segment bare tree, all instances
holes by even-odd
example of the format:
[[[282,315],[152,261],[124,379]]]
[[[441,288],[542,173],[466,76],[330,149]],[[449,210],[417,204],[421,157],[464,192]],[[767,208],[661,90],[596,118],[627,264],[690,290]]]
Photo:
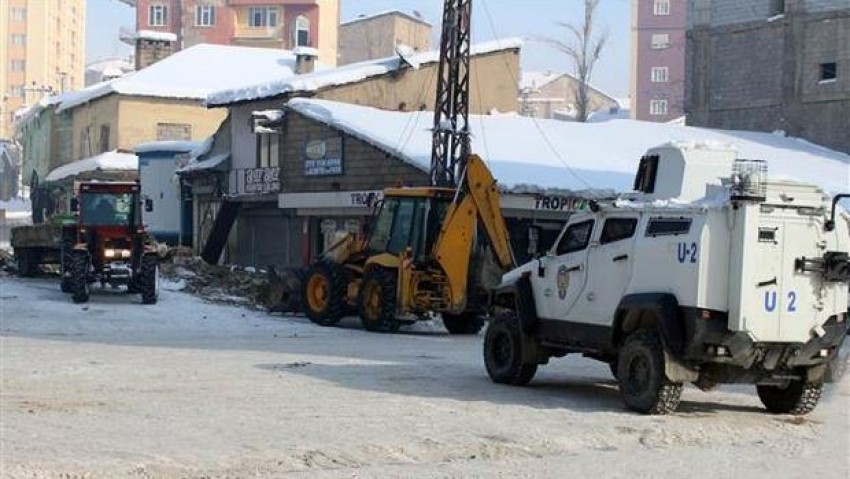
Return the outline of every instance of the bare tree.
[[[601,0],[584,0],[584,18],[582,24],[577,26],[569,23],[557,22],[557,24],[567,30],[570,38],[566,41],[550,38],[543,39],[558,50],[565,54],[572,60],[575,74],[579,84],[575,94],[575,105],[577,112],[577,121],[586,122],[590,111],[589,84],[595,64],[599,58],[608,38],[607,31],[594,36],[593,27],[597,9]]]

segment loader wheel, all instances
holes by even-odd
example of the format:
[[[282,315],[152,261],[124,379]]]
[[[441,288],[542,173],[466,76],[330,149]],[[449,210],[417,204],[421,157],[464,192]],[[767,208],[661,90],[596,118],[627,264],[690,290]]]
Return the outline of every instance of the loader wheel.
[[[775,414],[781,414],[804,415],[810,413],[816,406],[821,396],[823,384],[805,383],[800,380],[794,380],[784,387],[768,385],[757,385],[757,392],[761,401],[768,411]]]
[[[72,251],[68,256],[68,287],[74,303],[84,303],[89,300],[90,292],[90,286],[88,280],[88,272],[90,264],[90,259],[88,251]]]
[[[156,254],[145,254],[142,258],[138,275],[135,287],[141,294],[142,304],[154,304],[158,301],[159,289],[159,263]]]
[[[682,383],[675,383],[668,380],[665,374],[664,352],[663,345],[658,333],[652,330],[639,330],[630,336],[619,352],[617,364],[617,377],[621,394],[627,407],[640,413],[658,415],[671,413],[678,407],[683,387]]]
[[[397,277],[395,272],[382,268],[377,267],[368,271],[364,276],[360,289],[358,300],[358,311],[364,328],[369,331],[378,332],[396,332],[400,326],[400,322],[396,316],[397,288]]]
[[[327,261],[322,261],[314,264],[309,268],[304,281],[302,290],[304,311],[313,323],[323,326],[337,325],[346,312],[346,301],[348,286],[348,275],[343,266]]]
[[[537,363],[526,363],[522,361],[523,351],[523,333],[520,328],[516,316],[512,313],[498,316],[490,321],[485,335],[483,349],[484,360],[486,369],[492,381],[496,383],[520,386],[528,384],[537,372],[538,367]]]
[[[445,327],[450,334],[457,335],[477,335],[480,331],[484,324],[484,320],[476,312],[465,312],[460,314],[442,313],[443,322]]]

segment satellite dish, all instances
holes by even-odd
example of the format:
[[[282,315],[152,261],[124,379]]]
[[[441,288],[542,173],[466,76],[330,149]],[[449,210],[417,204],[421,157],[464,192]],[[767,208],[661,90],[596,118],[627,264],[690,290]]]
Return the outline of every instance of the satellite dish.
[[[417,55],[414,49],[408,45],[400,44],[395,47],[396,54],[400,57],[401,61],[416,70],[420,67],[420,61],[416,57]]]

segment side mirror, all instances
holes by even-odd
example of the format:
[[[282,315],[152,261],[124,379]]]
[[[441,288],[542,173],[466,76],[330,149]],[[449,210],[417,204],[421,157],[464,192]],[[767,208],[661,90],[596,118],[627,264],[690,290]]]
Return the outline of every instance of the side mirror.
[[[79,210],[79,203],[78,199],[75,197],[70,199],[70,208],[71,212],[78,212]]]
[[[144,201],[145,212],[152,212],[153,210],[153,203],[152,199],[148,198],[145,198]]]

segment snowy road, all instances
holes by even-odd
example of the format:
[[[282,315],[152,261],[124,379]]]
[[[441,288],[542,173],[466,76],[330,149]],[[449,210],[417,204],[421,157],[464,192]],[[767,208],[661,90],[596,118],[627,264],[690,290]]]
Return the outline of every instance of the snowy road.
[[[850,380],[829,387],[819,408],[805,419],[765,414],[751,387],[729,387],[707,394],[688,387],[679,413],[668,417],[645,417],[625,411],[606,365],[574,357],[554,361],[544,368],[529,388],[515,388],[489,383],[480,358],[481,337],[451,337],[432,327],[390,336],[362,332],[351,319],[340,328],[318,328],[301,319],[276,316],[207,303],[183,293],[167,291],[156,306],[141,306],[138,297],[112,293],[95,294],[88,306],[72,305],[53,280],[0,277],[0,373],[0,476],[7,477],[313,477],[557,477],[587,475],[602,477],[792,477],[844,478],[850,476]]]

